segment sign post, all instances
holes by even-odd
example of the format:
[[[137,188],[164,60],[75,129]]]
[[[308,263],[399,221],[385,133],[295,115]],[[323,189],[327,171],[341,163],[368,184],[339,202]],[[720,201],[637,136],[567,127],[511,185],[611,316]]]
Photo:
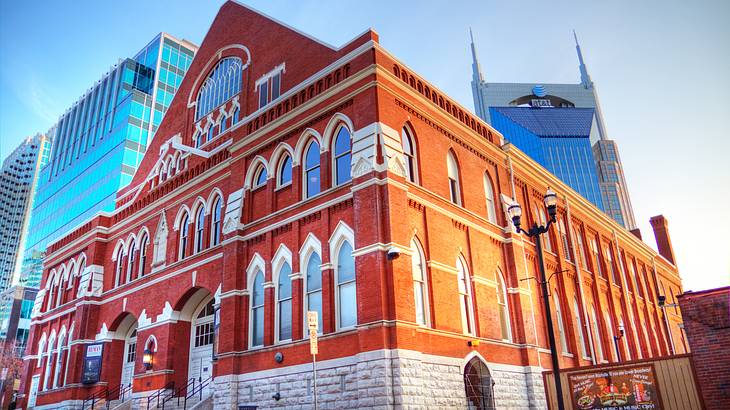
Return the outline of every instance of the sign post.
[[[310,348],[310,352],[312,356],[313,364],[313,396],[314,410],[318,410],[317,395],[317,386],[316,363],[316,356],[318,353],[318,342],[317,338],[318,324],[318,312],[314,311],[307,311],[307,319],[309,332]]]

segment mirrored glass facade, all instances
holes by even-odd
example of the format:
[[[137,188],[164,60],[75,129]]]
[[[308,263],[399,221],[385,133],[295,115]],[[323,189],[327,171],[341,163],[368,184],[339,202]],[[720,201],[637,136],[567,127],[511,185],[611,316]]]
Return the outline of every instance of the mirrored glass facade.
[[[42,270],[42,258],[48,245],[98,212],[114,210],[116,191],[129,184],[148,144],[158,127],[197,51],[197,46],[161,33],[132,58],[122,59],[61,116],[56,126],[56,133],[48,164],[41,169],[26,245],[25,257],[20,275],[20,283],[32,287],[39,286]]]

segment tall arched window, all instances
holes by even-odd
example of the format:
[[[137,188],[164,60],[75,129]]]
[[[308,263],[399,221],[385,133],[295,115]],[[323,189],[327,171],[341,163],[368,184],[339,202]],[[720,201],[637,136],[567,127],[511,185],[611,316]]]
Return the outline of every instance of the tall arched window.
[[[128,282],[134,279],[135,260],[137,251],[136,246],[135,239],[130,242],[128,253],[128,260],[126,278],[125,282]]]
[[[55,349],[55,334],[53,334],[49,340],[49,343],[47,349],[47,357],[45,367],[45,371],[43,383],[43,390],[47,390],[51,388],[50,384],[50,380],[51,372],[53,361],[53,356]]]
[[[338,130],[334,145],[335,182],[337,186],[343,184],[351,180],[351,142],[350,133],[346,127],[342,126]]]
[[[211,231],[211,246],[215,246],[219,244],[221,237],[222,205],[222,201],[220,197],[216,197],[212,210]]]
[[[227,118],[224,114],[220,120],[220,134],[224,133],[227,127]]]
[[[415,143],[407,126],[402,129],[402,147],[403,149],[406,172],[406,177],[410,182],[417,183],[417,158],[416,154]]]
[[[357,324],[357,308],[356,279],[354,258],[352,254],[353,250],[349,242],[344,241],[341,246],[337,258],[337,268],[335,273],[337,286],[338,320],[338,329],[353,327]]]
[[[416,322],[421,325],[427,326],[429,322],[428,289],[426,266],[424,253],[418,241],[414,238],[411,242],[411,253],[412,270],[415,304]]]
[[[599,363],[605,359],[603,353],[602,338],[602,334],[600,331],[600,327],[595,311],[595,309],[592,305],[591,310],[592,329],[593,333],[594,346],[596,350],[597,360]]]
[[[278,273],[277,294],[277,314],[278,322],[277,341],[292,340],[292,288],[290,276],[292,271],[289,263],[284,262]]]
[[[491,179],[488,173],[484,173],[484,182],[486,203],[487,215],[487,219],[491,222],[497,224],[497,218],[495,204],[495,197],[493,184]]]
[[[570,244],[566,227],[563,220],[561,218],[558,225],[560,236],[561,236],[562,244],[565,256],[566,259],[572,262],[574,262],[573,254],[573,250]]]
[[[237,106],[233,114],[231,124],[232,122],[232,126],[239,122],[240,110]]]
[[[471,285],[470,276],[465,263],[460,256],[457,260],[458,286],[463,333],[474,335],[475,333],[474,312],[473,303],[471,295]]]
[[[554,289],[553,294],[553,302],[555,306],[556,317],[558,326],[559,335],[562,351],[564,354],[569,352],[563,319],[562,315],[562,311],[557,290],[558,289]]]
[[[65,334],[65,328],[60,334],[57,345],[55,362],[52,388],[58,388],[60,383],[62,382],[61,376],[62,374],[61,370],[62,370],[63,361],[66,335]]]
[[[256,169],[254,173],[254,180],[252,189],[256,189],[266,185],[267,175],[266,167],[261,163]]]
[[[589,355],[586,343],[584,336],[584,330],[583,326],[581,313],[579,305],[577,298],[574,298],[574,312],[576,319],[576,330],[578,334],[579,338],[580,345],[582,357],[589,357]]]
[[[195,234],[195,248],[194,252],[197,253],[202,251],[204,247],[204,239],[205,217],[205,207],[201,205],[197,211],[195,221],[196,219]]]
[[[189,238],[189,225],[188,221],[189,217],[186,212],[181,219],[179,239],[179,259],[184,259],[187,255],[187,250]]]
[[[253,283],[251,295],[251,347],[263,346],[264,336],[264,274],[258,269],[253,278]]]
[[[467,409],[490,410],[497,409],[494,402],[493,383],[488,367],[477,357],[473,357],[466,365],[464,371],[464,381],[468,403]]]
[[[242,63],[241,59],[234,57],[229,57],[221,60],[211,72],[209,76],[202,85],[197,98],[196,117],[197,121],[240,92],[242,81]]]
[[[199,131],[197,132],[196,132],[193,138],[195,143],[195,147],[198,148],[204,144],[205,140],[205,133]]]
[[[123,280],[124,278],[123,274],[124,258],[124,252],[123,247],[120,247],[117,252],[116,259],[116,275],[115,286],[119,286],[123,284]]]
[[[318,194],[320,191],[320,151],[318,143],[314,140],[310,142],[305,154],[304,179],[304,194],[305,198],[308,198]]]
[[[449,185],[450,199],[454,204],[461,205],[461,194],[459,178],[459,171],[457,162],[455,157],[453,151],[449,151],[447,155],[447,165]]]
[[[498,270],[496,275],[497,277],[497,296],[499,308],[500,324],[502,339],[507,340],[512,340],[510,319],[506,285],[502,272]]]
[[[318,322],[318,333],[322,333],[322,320],[323,316],[322,311],[322,285],[321,262],[320,256],[316,253],[312,253],[307,262],[306,269],[306,297],[305,316],[307,311],[314,311],[318,312],[319,319]]]
[[[149,236],[145,232],[140,239],[140,259],[139,264],[138,277],[144,276],[146,272],[145,271],[147,263],[147,249],[149,242]]]
[[[582,231],[581,233],[578,227],[577,229],[573,229],[573,237],[578,249],[577,250],[578,256],[582,269],[587,269],[586,257],[584,244],[582,238]]]
[[[292,160],[290,155],[285,154],[280,161],[279,168],[278,167],[277,187],[286,186],[292,182]]]

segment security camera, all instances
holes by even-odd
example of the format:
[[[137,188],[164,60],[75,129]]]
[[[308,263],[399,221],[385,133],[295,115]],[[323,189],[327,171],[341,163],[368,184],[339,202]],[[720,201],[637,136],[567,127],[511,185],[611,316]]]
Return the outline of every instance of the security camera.
[[[659,295],[658,298],[658,305],[660,306],[664,306],[666,302],[666,296],[662,295]]]
[[[277,392],[271,397],[277,401],[279,401],[281,398],[281,394],[278,392]]]
[[[400,257],[400,250],[394,247],[390,247],[387,252],[387,259],[392,261]]]

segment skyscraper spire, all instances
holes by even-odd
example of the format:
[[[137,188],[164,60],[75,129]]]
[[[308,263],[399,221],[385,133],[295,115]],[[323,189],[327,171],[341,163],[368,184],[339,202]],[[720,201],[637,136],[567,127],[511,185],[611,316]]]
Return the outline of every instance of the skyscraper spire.
[[[581,83],[584,87],[588,88],[592,86],[592,82],[589,75],[585,64],[583,58],[582,53],[577,37],[575,30],[573,30],[574,40],[575,38],[576,50],[579,61],[579,66],[581,78]]]
[[[473,60],[472,64],[473,74],[473,81],[478,84],[484,80],[478,60],[476,50],[473,34],[470,27],[469,31],[471,42],[471,49]]]

